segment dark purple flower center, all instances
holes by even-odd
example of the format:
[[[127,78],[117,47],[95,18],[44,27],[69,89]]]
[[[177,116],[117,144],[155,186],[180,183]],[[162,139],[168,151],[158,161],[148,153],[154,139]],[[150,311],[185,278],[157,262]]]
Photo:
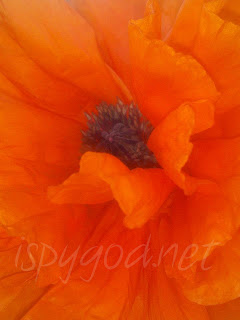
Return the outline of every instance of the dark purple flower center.
[[[131,169],[139,167],[144,168],[155,168],[159,166],[154,155],[147,146],[147,142],[152,131],[153,131],[153,127],[147,119],[142,115],[137,106],[133,104],[129,105],[125,105],[122,101],[118,100],[117,105],[109,105],[105,103],[100,104],[97,108],[98,113],[85,114],[88,120],[88,129],[82,132],[83,136],[82,153],[89,151],[109,153],[117,157]]]

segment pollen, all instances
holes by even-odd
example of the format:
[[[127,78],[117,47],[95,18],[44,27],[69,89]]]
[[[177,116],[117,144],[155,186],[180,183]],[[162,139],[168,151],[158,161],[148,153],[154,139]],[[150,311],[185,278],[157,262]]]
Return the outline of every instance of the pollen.
[[[147,146],[147,142],[152,131],[153,131],[153,127],[149,121],[143,116],[138,108],[135,104],[126,105],[119,99],[116,105],[111,105],[103,103],[96,107],[96,113],[89,114],[85,112],[88,128],[84,131],[82,131],[82,145],[81,154],[88,151],[109,153],[117,157],[131,169],[139,167],[142,168],[154,168],[159,167],[158,163],[154,155]]]

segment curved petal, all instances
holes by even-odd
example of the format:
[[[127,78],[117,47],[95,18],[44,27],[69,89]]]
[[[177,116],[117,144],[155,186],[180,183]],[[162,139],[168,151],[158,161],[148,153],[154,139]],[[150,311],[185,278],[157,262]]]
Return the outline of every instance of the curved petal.
[[[194,55],[204,66],[215,82],[217,87],[221,94],[220,98],[217,103],[217,108],[218,112],[223,112],[239,105],[240,100],[239,91],[240,76],[239,53],[240,48],[239,41],[239,34],[240,30],[238,26],[230,22],[224,21],[214,14],[203,9],[198,33],[196,37],[192,51]],[[210,45],[214,42],[214,46]],[[220,51],[222,55],[218,55]],[[222,66],[220,68],[216,66]]]
[[[154,15],[149,15],[144,19],[136,21],[132,21],[129,26],[130,46],[131,62],[133,78],[133,91],[140,108],[143,113],[154,125],[158,125],[159,123],[167,114],[178,106],[188,101],[207,100],[211,102],[215,101],[217,97],[217,92],[214,83],[200,64],[192,57],[175,51],[160,39],[155,27],[155,19],[159,17]]]
[[[239,3],[234,0],[223,0],[207,1],[204,6],[204,0],[185,0],[178,12],[177,17],[171,30],[168,35],[167,42],[175,48],[184,52],[188,52],[202,65],[213,80],[217,88],[221,95],[217,103],[217,112],[223,112],[239,105],[239,89],[240,74],[239,57],[239,26],[230,21],[239,22]]]
[[[70,2],[89,23],[93,27],[95,31],[102,54],[107,62],[122,78],[126,84],[130,85],[129,55],[128,28],[128,24],[131,19],[138,19],[143,17],[145,8],[146,0],[116,0],[112,1],[100,0],[71,0]]]
[[[180,187],[186,189],[186,175],[182,173],[182,169],[186,163],[192,150],[192,144],[190,141],[190,137],[193,131],[195,123],[195,115],[193,109],[187,105],[182,105],[177,109],[170,113],[155,129],[151,135],[148,142],[149,147],[154,153],[159,163],[165,170],[171,179]]]
[[[156,214],[157,214],[160,208],[167,198],[174,187],[172,182],[167,177],[161,169],[134,169],[127,176],[114,177],[111,180],[110,184],[115,198],[118,202],[121,208],[126,215],[124,221],[126,226],[131,229],[141,227],[151,218]]]
[[[143,226],[147,221],[155,215],[174,187],[172,183],[165,175],[162,169],[139,169],[129,170],[121,161],[109,154],[87,152],[82,157],[80,164],[80,170],[79,174],[75,174],[68,179],[64,184],[50,189],[50,196],[53,202],[60,203],[99,203],[110,200],[114,197],[126,216],[124,221],[126,226],[130,228],[135,228]],[[84,187],[87,183],[87,189]]]
[[[51,201],[58,204],[62,204],[66,203],[73,204],[90,204],[103,203],[112,200],[113,196],[109,185],[97,177],[96,176],[80,174],[81,173],[76,173],[69,177],[62,185],[51,187],[49,187],[49,196]]]
[[[29,100],[34,104],[68,117],[79,119],[79,115],[82,108],[103,101],[115,102],[117,96],[126,99],[121,82],[105,64],[100,55],[92,29],[65,1],[61,0],[48,1],[44,0],[40,2],[36,0],[30,2],[25,0],[3,0],[0,5],[1,19],[0,37],[1,47],[0,71],[17,89],[17,96],[22,99]]]
[[[140,227],[145,224],[148,220],[156,214],[174,187],[172,183],[164,174],[163,170],[157,169],[139,169],[130,170],[117,159],[109,154],[87,153],[81,159],[80,172],[90,171],[98,176],[103,180],[109,184],[113,193],[114,197],[118,202],[126,216],[124,221],[126,226],[133,228]]]

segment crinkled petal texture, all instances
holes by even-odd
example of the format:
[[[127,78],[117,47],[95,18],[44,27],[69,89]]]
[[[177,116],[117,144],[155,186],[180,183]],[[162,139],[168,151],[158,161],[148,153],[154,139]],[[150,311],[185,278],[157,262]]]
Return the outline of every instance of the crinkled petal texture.
[[[1,248],[1,319],[14,319],[22,317],[48,290],[48,285],[54,283],[65,275],[64,267],[59,267],[57,263],[41,270],[38,276],[38,283],[29,280],[36,277],[38,263],[48,264],[54,257],[49,247],[53,247],[58,257],[66,247],[69,255],[85,242],[99,223],[99,215],[94,222],[86,207],[79,205],[56,205],[50,202],[47,196],[47,188],[51,185],[58,185],[78,169],[81,140],[80,130],[83,125],[83,109],[91,108],[103,100],[114,103],[117,96],[128,102],[128,91],[120,79],[102,58],[98,48],[93,30],[65,1],[22,1],[0,1],[0,30],[1,46],[0,69],[0,89],[1,93],[0,114],[1,123],[0,136],[0,161],[1,165],[0,190],[1,204],[0,223],[9,231],[5,237],[5,247]],[[8,245],[11,240],[9,234],[20,237],[31,243],[35,243],[39,249],[27,254],[26,261],[22,259],[16,269],[12,271],[17,249],[21,243],[20,238],[13,247],[13,251]],[[32,272],[21,272],[21,261],[25,269],[30,268]],[[29,255],[34,259],[37,267],[32,269],[32,262]],[[42,260],[43,245],[48,246]],[[100,213],[104,209],[100,207],[95,210]],[[38,289],[39,284],[43,289]]]
[[[1,151],[1,174],[0,187],[2,208],[1,209],[1,222],[9,226],[17,223],[21,220],[54,211],[58,207],[52,205],[47,198],[46,190],[49,185],[59,184],[78,168],[81,139],[80,131],[82,127],[83,109],[95,106],[97,102],[104,100],[114,103],[117,95],[124,100],[128,99],[123,83],[112,70],[105,63],[100,55],[93,30],[65,1],[19,1],[11,0],[1,2],[0,6],[1,16],[0,33],[1,41],[0,78],[1,102],[0,106],[1,120],[1,139],[0,143]]]
[[[15,0],[2,1],[0,8],[1,12],[1,28],[0,32],[1,44],[1,59],[0,63],[1,73],[1,90],[17,98],[23,98],[35,105],[65,116],[79,119],[81,108],[103,100],[110,102],[115,102],[117,96],[126,100],[124,86],[112,70],[104,62],[98,49],[94,33],[90,26],[63,0],[39,1]]]
[[[159,33],[155,26],[158,15],[149,15],[144,19],[136,21],[131,21],[129,28],[130,51],[133,76],[133,92],[141,110],[154,125],[158,125],[161,120],[171,111],[175,109],[183,103],[190,101],[195,103],[199,100],[205,100],[209,101],[209,108],[211,108],[211,102],[215,101],[217,97],[217,91],[213,81],[204,68],[190,55],[177,52],[160,39]]]
[[[70,6],[65,0],[2,0],[0,4],[0,89],[1,93],[0,112],[0,162],[1,166],[0,191],[1,201],[0,222],[4,227],[0,234],[0,317],[5,320],[24,319],[89,319],[192,320],[227,319],[222,308],[205,306],[225,303],[240,296],[239,262],[239,207],[240,203],[239,182],[240,127],[237,118],[239,114],[239,6],[235,1],[171,0],[148,0],[144,17],[145,0],[125,0],[72,0]],[[81,139],[80,130],[85,126],[83,110],[91,110],[101,101],[114,104],[117,96],[128,103],[133,97],[141,111],[155,126],[148,143],[162,168],[129,170],[120,160],[109,154],[89,152],[82,156],[79,163]],[[35,250],[27,251],[29,242],[35,245]],[[177,253],[168,249],[177,244]],[[161,256],[162,248],[168,250]]]
[[[239,37],[239,26],[235,24],[229,19],[224,20],[224,12],[228,12],[228,7],[234,7],[234,1],[225,1],[224,5],[222,0],[223,12],[223,16],[219,16],[215,13],[211,11],[204,5],[204,1],[200,0],[196,2],[191,0],[184,0],[173,27],[167,38],[167,42],[175,48],[182,50],[188,50],[205,68],[214,81],[217,88],[220,93],[220,97],[217,102],[217,112],[223,112],[239,105],[239,86],[240,82],[239,65],[239,52],[240,48]],[[197,27],[192,27],[193,19],[197,21]],[[193,11],[193,15],[187,13]],[[235,1],[236,7],[239,6]],[[184,33],[185,37],[180,36]]]
[[[175,277],[184,293],[189,299],[198,303],[207,305],[223,303],[239,297],[239,281],[234,269],[239,267],[237,247],[239,220],[239,122],[238,115],[239,73],[240,69],[239,58],[239,28],[230,13],[236,2],[215,1],[215,5],[209,2],[185,0],[180,5],[175,2],[175,6],[179,8],[177,14],[168,7],[167,2],[161,1],[158,10],[153,10],[153,16],[144,19],[130,27],[130,38],[133,29],[141,29],[148,43],[145,57],[156,49],[156,45],[159,41],[159,33],[149,32],[149,21],[159,20],[159,9],[162,13],[162,32],[160,40],[175,50],[179,56],[188,54],[192,60],[199,64],[216,87],[219,94],[214,101],[205,96],[199,106],[200,101],[194,101],[200,99],[193,96],[185,99],[190,100],[184,104],[180,100],[174,110],[167,109],[165,117],[157,115],[164,110],[156,105],[153,109],[155,113],[151,113],[151,103],[143,106],[143,112],[149,112],[149,116],[159,120],[149,140],[149,146],[169,177],[183,190],[187,197],[180,193],[175,198],[170,215],[165,221],[164,226],[168,230],[165,242],[170,246],[179,243],[179,251],[177,255],[171,254],[165,257],[165,267],[168,275]],[[192,247],[189,266],[186,270],[179,270],[179,264],[186,248],[194,244],[199,246],[196,253]],[[158,73],[151,71],[152,59],[143,78],[139,77],[136,81],[145,81],[149,78],[153,80],[152,85],[158,78]],[[201,133],[212,126],[214,104],[217,112],[214,128]],[[206,270],[202,268],[207,257],[209,258]],[[172,12],[172,16],[164,9],[163,4]],[[169,27],[163,25],[164,19],[169,21]],[[176,267],[172,266],[173,257],[177,260]],[[192,101],[199,108],[193,109]],[[175,82],[171,83],[170,89],[174,88]],[[159,105],[161,100],[154,100]],[[144,68],[136,66],[136,70]],[[203,89],[203,93],[207,93],[207,89]],[[181,78],[185,85],[185,78]],[[152,92],[149,88],[150,98]],[[161,72],[165,67],[160,67]],[[199,80],[197,85],[202,84]]]

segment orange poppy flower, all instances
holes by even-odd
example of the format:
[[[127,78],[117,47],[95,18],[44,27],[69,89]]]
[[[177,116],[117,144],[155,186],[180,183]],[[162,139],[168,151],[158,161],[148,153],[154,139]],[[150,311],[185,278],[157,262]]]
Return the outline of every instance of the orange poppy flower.
[[[0,5],[0,71],[0,142],[1,146],[0,223],[0,318],[4,320],[81,319],[217,320],[239,319],[240,313],[240,232],[240,193],[240,106],[240,6],[237,0],[81,0],[1,0]]]

